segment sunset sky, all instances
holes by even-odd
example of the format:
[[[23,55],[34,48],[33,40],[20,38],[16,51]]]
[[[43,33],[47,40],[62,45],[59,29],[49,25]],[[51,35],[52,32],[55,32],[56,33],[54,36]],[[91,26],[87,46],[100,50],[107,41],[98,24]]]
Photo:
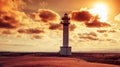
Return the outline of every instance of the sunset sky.
[[[72,51],[77,52],[115,52],[120,53],[120,10],[119,6],[120,0],[59,0],[61,1],[55,0],[0,0],[0,51],[29,52],[57,52],[60,50],[60,46],[62,46],[62,25],[60,24],[61,18],[64,14],[64,13],[68,13],[70,18],[71,18],[70,23],[69,29],[70,35],[69,40],[70,44],[68,44],[72,47]]]

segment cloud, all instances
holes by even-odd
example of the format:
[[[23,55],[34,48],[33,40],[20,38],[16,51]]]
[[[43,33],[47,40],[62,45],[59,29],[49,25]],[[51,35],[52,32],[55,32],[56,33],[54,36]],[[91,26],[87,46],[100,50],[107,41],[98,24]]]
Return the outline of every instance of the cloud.
[[[37,34],[44,33],[44,31],[36,28],[35,29],[31,28],[29,29],[19,29],[18,31],[19,33],[32,34]]]
[[[33,35],[31,39],[41,39],[42,37],[43,36],[37,35]]]
[[[11,28],[15,28],[19,26],[19,23],[18,22],[14,17],[5,15],[6,16],[0,16],[0,28],[6,28],[10,29]]]
[[[9,12],[14,8],[13,5],[14,7],[13,3],[14,4],[12,0],[7,1],[3,0],[0,0],[0,7],[1,5],[0,12],[0,28],[15,28],[17,23],[15,22],[17,22],[13,16],[10,16],[13,14],[7,13]],[[7,15],[9,14],[9,16]],[[11,13],[12,13],[12,12],[11,11]]]
[[[4,0],[0,0],[0,7],[1,5],[0,10],[0,28],[7,28],[8,29],[15,28],[19,27],[22,23],[21,24],[22,19],[27,15],[25,13],[18,10],[19,8],[15,6],[18,6],[22,1],[23,0],[19,0],[20,1],[19,4],[17,4],[18,0],[11,0],[8,1]]]
[[[74,11],[70,14],[71,16],[71,20],[80,21],[89,21],[92,17],[92,15],[87,11]]]
[[[105,22],[103,22],[99,21],[99,16],[97,15],[95,16],[90,13],[89,10],[80,10],[78,11],[74,11],[70,13],[71,20],[79,22],[84,22],[84,24],[88,27],[107,27],[111,26],[111,25]]]
[[[70,30],[70,31],[74,31],[74,30],[76,27],[76,25],[74,24],[72,24],[69,26]]]
[[[106,30],[97,30],[97,32],[102,33],[104,33],[108,31]]]
[[[99,20],[95,20],[91,22],[87,22],[84,24],[88,27],[110,27],[111,25],[107,23],[98,21]]]
[[[86,42],[89,41],[99,41],[102,42],[100,41],[104,42],[109,41],[109,42],[113,42],[117,41],[113,38],[112,40],[110,34],[114,33],[115,32],[117,31],[113,30],[109,29],[109,30],[106,29],[100,30],[100,29],[93,32],[92,31],[90,32],[84,33],[80,33],[77,35],[78,36],[73,38],[78,38],[78,40]]]
[[[79,34],[79,38],[82,39],[80,38],[87,40],[99,40],[98,36],[97,38],[98,35],[94,32],[89,32],[91,33],[87,33]]]
[[[50,24],[49,29],[52,30],[62,30],[62,24]]]
[[[2,34],[12,34],[14,33],[10,30],[6,30],[2,31]]]
[[[50,21],[54,22],[58,22],[60,18],[60,16],[58,15],[59,14],[49,9],[40,9],[39,8],[38,13],[33,13],[32,16],[33,19],[42,21],[43,22],[52,22]]]
[[[62,24],[52,24],[54,23],[50,24],[49,29],[52,30],[63,30],[63,28]],[[70,31],[74,31],[74,30],[76,27],[76,25],[74,24],[73,24],[69,25],[69,27]]]
[[[97,30],[97,32],[102,33],[108,32],[111,33],[117,32],[117,31],[113,29],[114,30],[110,29],[112,30]]]
[[[57,29],[61,30],[62,29],[62,25],[56,23],[59,21],[60,17],[61,16],[57,15],[59,14],[51,10],[47,9],[39,9],[38,12],[32,14],[32,18],[26,15],[25,12],[22,11],[25,11],[20,9],[24,9],[26,5],[26,3],[25,3],[26,1],[24,3],[24,0],[11,0],[7,1],[3,0],[0,0],[0,7],[1,5],[0,12],[0,29],[3,31],[0,31],[1,34],[10,34],[10,31],[6,32],[8,31],[4,31],[8,29],[10,30],[10,29],[14,31],[14,33],[18,33],[31,34],[35,34],[44,33],[44,30],[42,30],[35,27],[38,27],[43,28],[47,30],[48,29],[53,30],[57,30]],[[34,21],[34,18],[36,18],[36,16],[40,23],[36,23],[34,22],[38,22],[38,21]],[[46,24],[41,24],[43,23],[48,23]],[[31,28],[27,28],[30,26],[31,26]],[[37,36],[36,37],[37,39]]]
[[[118,16],[115,16],[114,20],[116,21],[120,21],[120,14],[116,15]]]
[[[51,10],[45,9],[39,9],[39,16],[41,21],[46,22],[50,21],[54,21],[58,20],[58,14]]]

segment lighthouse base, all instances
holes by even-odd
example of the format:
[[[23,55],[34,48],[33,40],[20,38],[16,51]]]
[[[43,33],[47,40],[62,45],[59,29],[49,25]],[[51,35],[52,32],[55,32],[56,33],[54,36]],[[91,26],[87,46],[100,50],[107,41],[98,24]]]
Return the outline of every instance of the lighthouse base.
[[[71,47],[61,47],[60,50],[60,56],[68,56],[72,55],[71,51]]]

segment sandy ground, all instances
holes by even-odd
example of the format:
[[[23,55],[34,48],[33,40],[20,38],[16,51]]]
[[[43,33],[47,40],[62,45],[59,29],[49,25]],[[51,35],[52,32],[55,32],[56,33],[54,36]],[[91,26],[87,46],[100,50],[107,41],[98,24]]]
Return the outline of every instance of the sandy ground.
[[[0,56],[0,67],[120,67],[120,66],[116,65],[106,64],[98,63],[88,62],[84,60],[75,58],[65,57],[45,57],[31,56],[24,56],[14,57],[10,57]]]

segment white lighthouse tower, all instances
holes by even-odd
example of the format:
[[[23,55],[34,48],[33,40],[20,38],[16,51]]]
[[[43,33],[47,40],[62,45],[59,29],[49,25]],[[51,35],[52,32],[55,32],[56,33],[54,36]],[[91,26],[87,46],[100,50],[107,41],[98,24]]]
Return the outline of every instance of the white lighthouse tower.
[[[71,51],[71,47],[69,45],[69,27],[70,21],[69,23],[70,18],[69,18],[67,13],[65,13],[63,18],[62,19],[61,25],[62,23],[63,25],[63,46],[61,46],[60,51],[60,55],[63,56],[68,56],[72,54]]]

